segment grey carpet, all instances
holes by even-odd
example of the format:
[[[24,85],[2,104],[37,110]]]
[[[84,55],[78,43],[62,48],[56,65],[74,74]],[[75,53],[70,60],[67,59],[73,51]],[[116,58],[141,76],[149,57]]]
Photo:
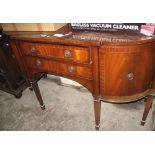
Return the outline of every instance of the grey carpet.
[[[94,121],[93,100],[92,95],[87,90],[81,89],[81,90],[69,87],[59,85],[49,75],[47,79],[45,78],[39,81],[40,91],[41,89],[42,96],[46,105],[46,110],[42,111],[39,106],[38,102],[33,92],[28,89],[25,90],[21,99],[16,99],[11,95],[4,92],[0,91],[0,130],[3,131],[43,131],[56,131],[94,131]],[[111,104],[102,102],[101,116],[101,125],[100,130],[107,131],[140,131],[151,130],[151,112],[150,112],[145,126],[140,126],[140,122],[141,120],[144,107],[144,100],[136,102],[129,104]]]

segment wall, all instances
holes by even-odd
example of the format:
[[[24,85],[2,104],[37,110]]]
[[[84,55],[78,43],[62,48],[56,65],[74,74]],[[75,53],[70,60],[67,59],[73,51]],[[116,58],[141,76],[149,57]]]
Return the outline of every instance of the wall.
[[[64,23],[1,23],[2,26],[4,31],[54,31],[60,28],[66,24]]]

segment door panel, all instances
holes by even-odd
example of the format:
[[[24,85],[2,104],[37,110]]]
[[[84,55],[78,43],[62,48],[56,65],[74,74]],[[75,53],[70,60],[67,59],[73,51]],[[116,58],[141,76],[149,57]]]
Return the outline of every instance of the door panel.
[[[144,92],[151,88],[153,80],[154,69],[154,50],[153,46],[149,45],[145,46],[137,45],[139,46],[130,46],[124,47],[120,46],[116,47],[111,46],[103,46],[100,51],[100,79],[101,85],[100,89],[101,95],[102,97],[106,97],[114,99],[121,98],[134,95],[135,95],[136,93],[138,98],[139,94]]]

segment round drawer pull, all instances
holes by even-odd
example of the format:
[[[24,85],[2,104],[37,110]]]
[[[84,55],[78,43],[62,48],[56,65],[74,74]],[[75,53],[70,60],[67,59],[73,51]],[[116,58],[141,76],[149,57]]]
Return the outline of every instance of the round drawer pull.
[[[65,50],[64,53],[64,57],[71,57],[71,51],[67,50]]]
[[[41,65],[42,67],[42,63],[41,60],[38,59],[34,62],[36,62],[36,66],[40,67]]]
[[[129,73],[128,75],[127,73],[127,79],[129,80],[133,80],[134,78],[134,74],[133,73]]]
[[[69,72],[71,73],[75,72],[75,67],[73,66],[69,66],[68,69]]]
[[[31,52],[34,53],[36,52],[36,48],[35,47],[31,47]]]

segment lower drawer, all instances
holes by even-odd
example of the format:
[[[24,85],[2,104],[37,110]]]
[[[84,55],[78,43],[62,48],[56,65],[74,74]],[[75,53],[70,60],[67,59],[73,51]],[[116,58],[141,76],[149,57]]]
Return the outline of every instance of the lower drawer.
[[[88,79],[92,79],[92,76],[91,67],[84,67],[76,65],[65,63],[64,63],[57,61],[53,61],[40,58],[30,57],[25,57],[26,63],[28,67],[32,69],[36,69],[42,72],[53,73],[60,75],[63,75],[76,76]]]

